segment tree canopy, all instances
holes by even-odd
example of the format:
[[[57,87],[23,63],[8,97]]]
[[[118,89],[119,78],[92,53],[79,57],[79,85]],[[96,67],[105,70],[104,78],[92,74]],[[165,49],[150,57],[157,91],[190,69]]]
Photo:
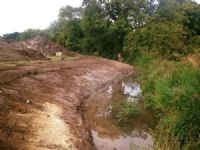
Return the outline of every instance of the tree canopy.
[[[69,6],[62,7],[59,14],[58,20],[49,27],[49,33],[50,37],[64,46],[72,50],[85,54],[97,55],[113,59],[117,59],[118,54],[122,54],[127,59],[133,58],[137,54],[136,51],[152,51],[165,57],[175,59],[189,53],[193,52],[191,45],[195,46],[198,43],[196,39],[199,39],[200,30],[199,27],[200,6],[191,0],[139,0],[84,0],[82,7],[76,8]]]

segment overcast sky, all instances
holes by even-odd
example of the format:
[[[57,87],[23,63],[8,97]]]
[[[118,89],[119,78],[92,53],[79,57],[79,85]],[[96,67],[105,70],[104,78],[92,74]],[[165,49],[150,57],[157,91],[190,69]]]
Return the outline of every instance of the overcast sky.
[[[57,19],[58,14],[60,8],[66,5],[76,6],[80,6],[82,4],[82,0],[1,0],[0,3],[0,35],[7,33],[16,32],[16,31],[21,32],[25,30],[25,29],[32,28],[44,29],[50,25],[50,23]]]
[[[76,7],[80,6],[82,2],[82,0],[1,0],[0,5],[0,35],[7,33],[16,32],[21,32],[29,28],[40,29],[44,29],[50,25],[50,23],[57,19],[58,14],[61,7],[66,5],[70,5]],[[196,0],[199,2],[200,4],[200,0]]]

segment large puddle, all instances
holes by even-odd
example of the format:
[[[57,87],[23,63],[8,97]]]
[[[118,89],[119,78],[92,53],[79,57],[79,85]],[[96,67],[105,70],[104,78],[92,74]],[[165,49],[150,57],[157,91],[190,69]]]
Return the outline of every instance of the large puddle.
[[[142,94],[139,82],[135,81],[133,77],[129,77],[119,82],[109,86],[104,90],[89,98],[87,104],[87,118],[90,122],[91,130],[95,145],[98,150],[153,150],[154,145],[154,141],[153,137],[151,133],[151,129],[153,129],[155,125],[155,119],[152,113],[144,109],[143,104],[140,98]],[[129,105],[129,104],[133,105],[140,110],[140,113],[132,119],[128,119],[124,121],[124,117],[119,113],[122,107],[124,107],[124,103]]]

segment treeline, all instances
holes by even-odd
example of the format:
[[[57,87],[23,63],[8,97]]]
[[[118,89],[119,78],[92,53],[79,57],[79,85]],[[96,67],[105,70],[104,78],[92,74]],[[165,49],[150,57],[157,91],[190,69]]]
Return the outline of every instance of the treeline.
[[[38,35],[46,35],[46,31],[41,30],[37,29],[28,29],[23,32],[17,32],[5,34],[1,37],[2,39],[7,40],[20,41],[30,39]]]
[[[96,55],[113,59],[117,59],[120,55],[128,62],[132,62],[139,54],[152,52],[151,53],[156,55],[160,55],[166,58],[173,59],[178,59],[181,57],[199,50],[200,44],[200,6],[192,0],[83,0],[82,6],[78,8],[70,7],[72,6],[66,6],[60,9],[59,15],[57,21],[53,22],[48,29],[44,30],[45,31],[30,29],[20,33],[17,32],[3,35],[3,39],[12,40],[25,40],[41,34],[50,37],[50,38],[71,50],[84,54]]]
[[[63,7],[60,11],[58,20],[52,24],[48,30],[48,34],[51,38],[67,48],[80,53],[96,55],[109,58],[117,59],[120,54],[129,62],[133,61],[136,57],[142,53],[150,52],[171,59],[178,59],[182,56],[186,55],[195,51],[199,51],[200,43],[200,6],[192,0],[161,0],[157,1],[153,0],[96,0],[84,0],[81,8],[74,8],[70,6]]]

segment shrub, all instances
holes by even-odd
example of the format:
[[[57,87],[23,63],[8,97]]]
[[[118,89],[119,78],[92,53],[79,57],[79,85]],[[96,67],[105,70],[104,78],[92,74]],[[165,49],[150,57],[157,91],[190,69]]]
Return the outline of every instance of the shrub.
[[[176,23],[165,21],[152,21],[152,22],[148,24],[144,27],[136,31],[129,34],[125,43],[125,46],[123,50],[125,58],[129,61],[134,60],[137,56],[143,52],[148,52],[155,53],[159,54],[159,55],[169,59],[178,59],[178,58],[192,52],[191,51],[192,49],[187,48],[187,36],[189,33],[184,29],[183,25]]]
[[[176,62],[171,62],[165,61],[161,62],[157,61],[157,68],[153,67],[141,78],[143,87],[143,98],[146,106],[156,111],[159,118],[161,118],[158,124],[156,132],[159,138],[157,141],[157,145],[163,145],[160,143],[171,143],[171,145],[177,145],[177,141],[180,145],[180,149],[181,148],[187,149],[189,145],[193,145],[193,147],[197,147],[199,142],[200,132],[200,98],[200,70],[189,67]]]

